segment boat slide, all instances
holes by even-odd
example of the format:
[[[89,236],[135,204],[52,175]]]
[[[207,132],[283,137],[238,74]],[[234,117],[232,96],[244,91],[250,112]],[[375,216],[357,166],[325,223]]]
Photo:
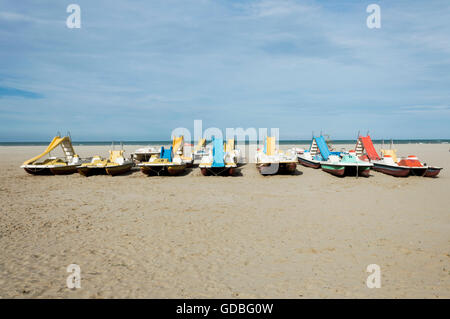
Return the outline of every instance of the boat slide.
[[[256,154],[256,166],[262,175],[271,175],[283,172],[291,173],[291,174],[295,172],[297,163],[298,161],[296,153],[291,151],[287,152],[286,153],[276,149],[275,144],[275,137],[266,137],[263,151],[258,151]]]
[[[145,175],[162,175],[166,174],[173,175],[178,175],[182,173],[186,168],[188,163],[182,159],[183,151],[183,143],[184,139],[182,135],[179,137],[174,137],[172,145],[168,150],[162,147],[160,153],[151,157],[148,162],[142,162],[137,165]],[[189,162],[192,163],[192,160]]]
[[[315,136],[313,138],[310,147],[309,151],[304,151],[303,154],[298,155],[298,159],[299,163],[306,167],[315,168],[320,168],[320,162],[323,158],[318,147]]]
[[[229,140],[225,145],[223,139],[213,138],[212,143],[212,148],[207,155],[203,156],[199,165],[200,170],[204,176],[213,175],[233,175],[234,170],[237,166],[237,159],[234,148],[234,139]]]
[[[356,154],[361,157],[366,158],[374,164],[374,170],[397,177],[405,177],[410,175],[430,177],[436,177],[442,168],[440,167],[427,166],[426,164],[420,162],[416,156],[411,155],[405,158],[397,158],[396,150],[390,149],[382,149],[381,152],[382,156],[380,157],[376,151],[370,136],[359,136],[356,146]]]
[[[62,175],[75,173],[77,171],[77,167],[82,163],[78,155],[76,155],[69,136],[60,137],[59,135],[54,137],[44,152],[24,162],[21,167],[29,174],[40,175]],[[64,158],[51,157],[41,162],[37,161],[48,154],[59,146],[61,146],[64,154]]]

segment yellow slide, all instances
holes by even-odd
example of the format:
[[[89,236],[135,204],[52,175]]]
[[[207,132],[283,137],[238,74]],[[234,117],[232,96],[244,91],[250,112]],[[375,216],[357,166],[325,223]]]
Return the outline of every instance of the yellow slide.
[[[65,141],[68,141],[70,144],[71,146],[70,138],[67,136],[63,137],[57,136],[53,138],[53,139],[44,152],[39,155],[32,158],[24,162],[23,165],[29,165],[33,163],[44,156],[50,152],[58,146]]]
[[[227,144],[225,146],[225,152],[230,152],[234,151],[235,147],[235,140],[233,139],[228,139]]]
[[[266,140],[266,155],[275,155],[275,137],[267,137]]]
[[[178,150],[181,149],[184,139],[184,137],[182,136],[179,137],[174,137],[173,140],[173,145],[172,143],[173,149],[172,148],[174,155],[175,155]]]
[[[205,148],[206,143],[206,139],[204,138],[203,138],[199,140],[198,143],[195,148],[195,151],[201,150],[204,146]]]

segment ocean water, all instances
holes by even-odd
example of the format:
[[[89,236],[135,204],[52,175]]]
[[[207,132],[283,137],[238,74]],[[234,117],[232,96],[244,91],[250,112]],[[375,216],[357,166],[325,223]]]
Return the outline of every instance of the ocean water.
[[[100,145],[98,146],[111,145],[113,142],[115,146],[120,146],[120,142],[124,145],[157,145],[155,146],[163,145],[167,145],[173,143],[168,140],[166,141],[71,141],[74,146],[86,145],[89,146],[91,145],[93,146]],[[427,144],[450,144],[450,139],[393,139],[393,144],[420,144],[418,143]],[[0,142],[0,146],[44,146],[48,145],[50,141],[41,141],[37,142]],[[281,145],[286,145],[290,144],[297,145],[305,145],[309,144],[312,140],[280,140],[279,143]],[[338,145],[341,144],[355,144],[357,140],[353,139],[351,140],[331,140],[332,144]],[[376,144],[381,144],[383,140],[372,140]],[[389,145],[391,140],[384,140],[384,144]],[[245,144],[256,143],[253,141],[245,141]],[[238,143],[241,144],[240,140]]]

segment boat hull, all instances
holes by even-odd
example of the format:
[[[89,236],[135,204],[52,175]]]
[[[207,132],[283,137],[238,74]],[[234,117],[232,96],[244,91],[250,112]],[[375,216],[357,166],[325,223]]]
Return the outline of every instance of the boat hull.
[[[427,167],[411,167],[410,170],[410,174],[414,176],[424,176],[426,173],[428,169]]]
[[[192,168],[194,165],[194,161],[192,160],[188,160],[190,161],[184,161],[184,163],[186,166],[186,168]]]
[[[369,177],[370,175],[371,168],[357,168],[359,169],[358,174],[358,176]]]
[[[77,166],[75,165],[67,165],[67,166],[45,167],[35,167],[31,166],[27,167],[24,167],[24,170],[28,173],[34,175],[65,175],[72,174],[77,172]]]
[[[170,174],[168,175],[174,176],[179,175],[184,172],[187,166],[186,165],[182,165],[180,166],[168,166],[167,168],[167,172]]]
[[[77,166],[75,165],[67,165],[69,166],[65,166],[50,168],[51,173],[52,173],[55,175],[67,175],[72,174],[77,172]]]
[[[296,170],[296,163],[294,162],[290,162],[288,163],[273,163],[261,164],[257,164],[257,168],[262,175],[271,175],[287,173],[288,174],[293,174]]]
[[[424,177],[436,177],[440,172],[442,168],[438,167],[428,167],[428,168],[425,174],[424,173]]]
[[[321,164],[321,166],[322,170],[336,176],[342,177],[343,176],[369,177],[370,175],[370,170],[372,166],[358,165],[340,165],[339,163],[335,164],[330,164],[326,163],[328,164]]]
[[[205,176],[232,176],[234,173],[234,167],[227,167],[229,168],[221,167],[202,167],[201,170],[202,175]]]
[[[154,176],[167,175],[174,176],[182,174],[185,171],[186,165],[163,166],[154,165],[156,166],[141,166],[141,172],[149,176]]]
[[[127,164],[116,166],[106,167],[105,169],[107,174],[111,176],[114,176],[126,173],[130,171],[134,164],[130,163],[128,164]]]
[[[344,176],[345,172],[345,167],[343,166],[338,165],[322,164],[321,166],[322,170],[336,176],[340,176],[338,177]]]
[[[306,167],[314,168],[316,169],[321,167],[319,166],[321,166],[319,161],[313,161],[300,157],[298,157],[298,160],[300,164]]]
[[[347,176],[354,176],[369,177],[370,175],[370,171],[371,167],[358,165],[359,166],[346,166],[345,169],[344,175]]]
[[[86,177],[94,175],[105,175],[106,173],[105,167],[90,167],[84,166],[82,167],[78,167],[77,170],[79,174],[84,176]]]
[[[374,163],[374,170],[382,173],[396,177],[405,177],[409,175],[410,173],[410,168],[405,167],[401,167],[390,165],[384,164]]]
[[[282,173],[284,172],[286,173],[293,174],[296,170],[297,163],[281,163],[280,168]]]
[[[24,167],[24,169],[28,174],[35,175],[53,175],[53,174],[50,169],[51,168],[32,168]]]

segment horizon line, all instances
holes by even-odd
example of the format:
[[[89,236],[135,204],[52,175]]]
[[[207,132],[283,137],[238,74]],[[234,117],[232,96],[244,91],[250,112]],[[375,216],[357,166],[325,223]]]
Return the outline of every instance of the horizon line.
[[[127,144],[134,143],[132,144],[141,143],[143,144],[148,143],[163,143],[167,142],[171,143],[172,142],[171,138],[166,140],[72,140],[72,143],[118,143]],[[450,138],[408,138],[410,139],[402,138],[372,138],[373,141],[420,141],[445,141],[450,142]],[[39,143],[48,144],[50,141],[35,140],[37,141],[27,141],[20,140],[16,141],[0,141],[0,144],[24,144]],[[307,139],[303,138],[297,139],[279,139],[278,142],[290,142],[307,141],[311,141],[311,137]],[[352,141],[356,141],[356,138],[351,138],[349,139],[329,139],[333,142]],[[236,141],[251,142],[257,142],[261,140],[255,139],[244,139],[236,139]],[[198,142],[198,140],[191,139],[195,142]],[[206,141],[211,141],[210,139]]]

